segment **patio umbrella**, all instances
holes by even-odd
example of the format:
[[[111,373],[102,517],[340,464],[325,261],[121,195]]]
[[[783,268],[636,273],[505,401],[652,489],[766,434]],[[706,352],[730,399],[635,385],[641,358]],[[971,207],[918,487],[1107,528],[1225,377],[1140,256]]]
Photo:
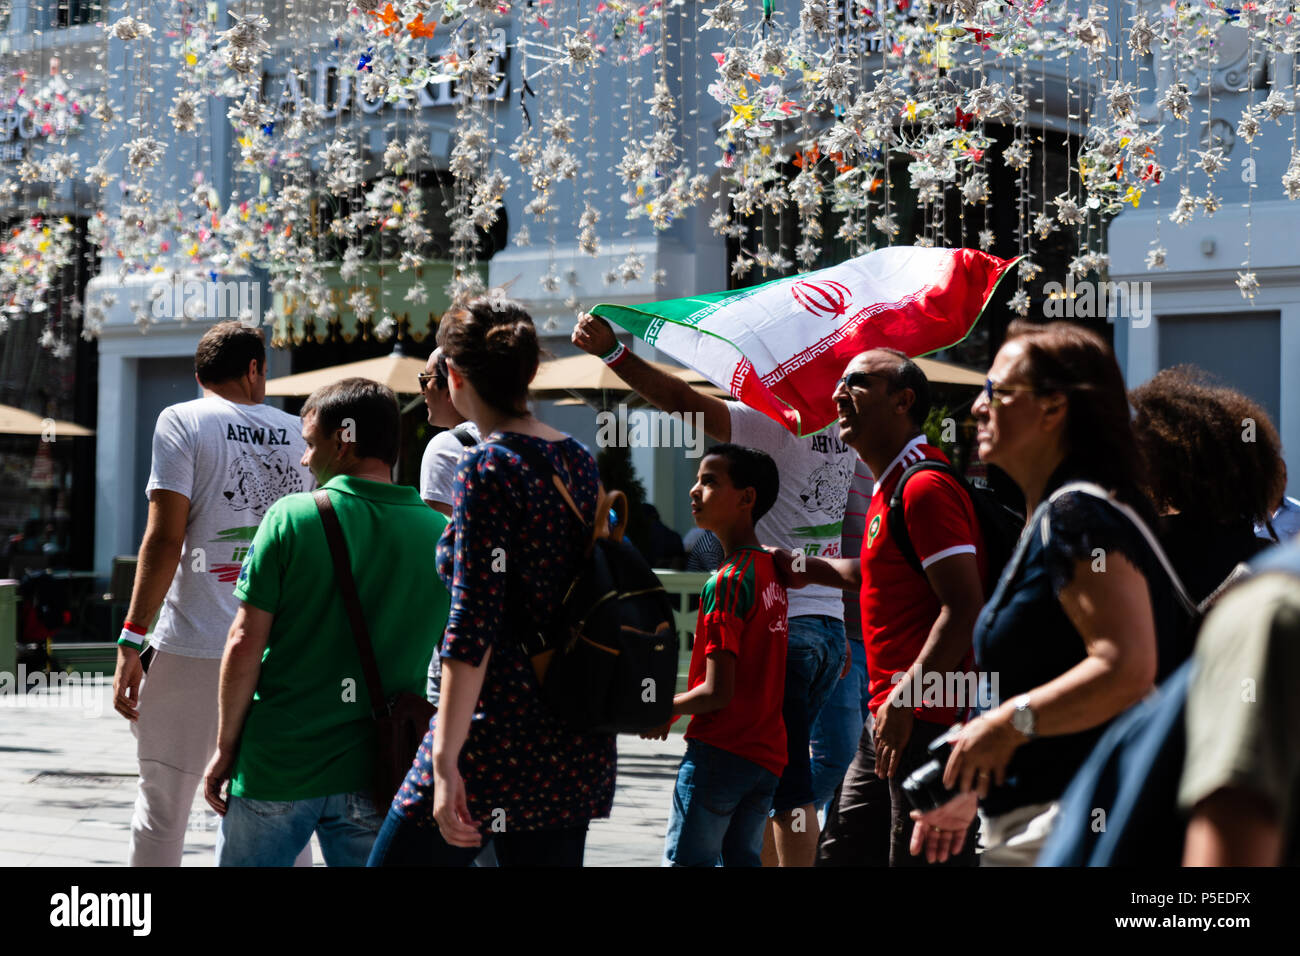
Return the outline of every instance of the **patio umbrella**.
[[[424,371],[426,359],[408,356],[396,349],[388,355],[275,378],[267,381],[266,394],[270,396],[306,396],[323,386],[333,384],[347,378],[358,377],[369,379],[385,385],[398,394],[418,394],[419,386],[417,376]]]
[[[54,438],[91,436],[95,434],[93,430],[71,422],[49,419],[13,406],[0,405],[0,434],[33,435],[43,435],[52,428]]]
[[[917,358],[913,360],[931,383],[964,385],[982,387],[987,377],[986,373],[950,363],[926,358]]]

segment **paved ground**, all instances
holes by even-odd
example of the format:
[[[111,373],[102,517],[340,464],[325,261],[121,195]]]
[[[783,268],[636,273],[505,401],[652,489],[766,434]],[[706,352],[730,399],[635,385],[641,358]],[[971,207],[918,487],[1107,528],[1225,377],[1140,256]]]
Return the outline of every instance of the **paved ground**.
[[[20,696],[0,691],[0,866],[123,866],[136,787],[135,745],[127,723],[111,709],[111,679]],[[619,737],[618,789],[611,819],[592,824],[585,859],[590,866],[659,865],[674,779],[684,740],[676,734],[665,742]],[[196,794],[183,866],[210,866],[214,860],[216,817]],[[320,866],[319,848],[314,856]]]

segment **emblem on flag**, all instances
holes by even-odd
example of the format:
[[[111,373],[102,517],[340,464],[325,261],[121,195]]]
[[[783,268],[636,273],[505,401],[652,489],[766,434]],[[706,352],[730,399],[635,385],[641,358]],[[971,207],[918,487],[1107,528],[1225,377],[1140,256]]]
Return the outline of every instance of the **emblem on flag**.
[[[815,315],[833,318],[844,315],[852,302],[852,294],[844,284],[833,280],[823,280],[818,282],[810,281],[802,281],[794,284],[791,291],[796,301],[805,309]]]

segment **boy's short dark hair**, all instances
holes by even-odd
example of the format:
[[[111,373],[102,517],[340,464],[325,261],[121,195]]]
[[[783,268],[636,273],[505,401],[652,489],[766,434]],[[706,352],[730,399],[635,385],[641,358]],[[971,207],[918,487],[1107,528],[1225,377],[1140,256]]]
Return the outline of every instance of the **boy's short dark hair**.
[[[714,456],[727,460],[728,473],[733,486],[739,489],[751,487],[756,490],[756,498],[752,513],[752,520],[756,523],[769,511],[776,500],[779,488],[779,474],[773,459],[765,453],[753,448],[732,443],[720,443],[706,450],[705,457]]]
[[[257,360],[259,373],[265,369],[266,350],[261,329],[248,327],[234,320],[215,324],[205,332],[197,346],[195,356],[195,370],[200,382],[206,385],[219,384],[239,379],[247,373],[250,362]]]
[[[309,396],[300,412],[302,419],[315,412],[319,430],[328,435],[344,426],[344,421],[350,419],[354,429],[356,453],[360,458],[378,458],[390,466],[397,462],[400,446],[400,412],[395,394],[388,387],[369,379],[353,377],[318,389]]]

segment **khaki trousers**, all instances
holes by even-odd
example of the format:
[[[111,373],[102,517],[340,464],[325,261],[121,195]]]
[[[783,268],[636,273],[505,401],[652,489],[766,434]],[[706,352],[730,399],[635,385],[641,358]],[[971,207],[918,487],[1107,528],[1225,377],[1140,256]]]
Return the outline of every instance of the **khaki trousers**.
[[[216,827],[216,815],[207,810],[191,815],[195,797],[217,745],[220,659],[198,659],[161,651],[156,653],[141,687],[138,719],[131,727],[136,736],[140,778],[132,821],[127,863],[131,866],[173,867],[181,864],[187,830]],[[300,855],[295,865],[311,865],[310,845]]]

